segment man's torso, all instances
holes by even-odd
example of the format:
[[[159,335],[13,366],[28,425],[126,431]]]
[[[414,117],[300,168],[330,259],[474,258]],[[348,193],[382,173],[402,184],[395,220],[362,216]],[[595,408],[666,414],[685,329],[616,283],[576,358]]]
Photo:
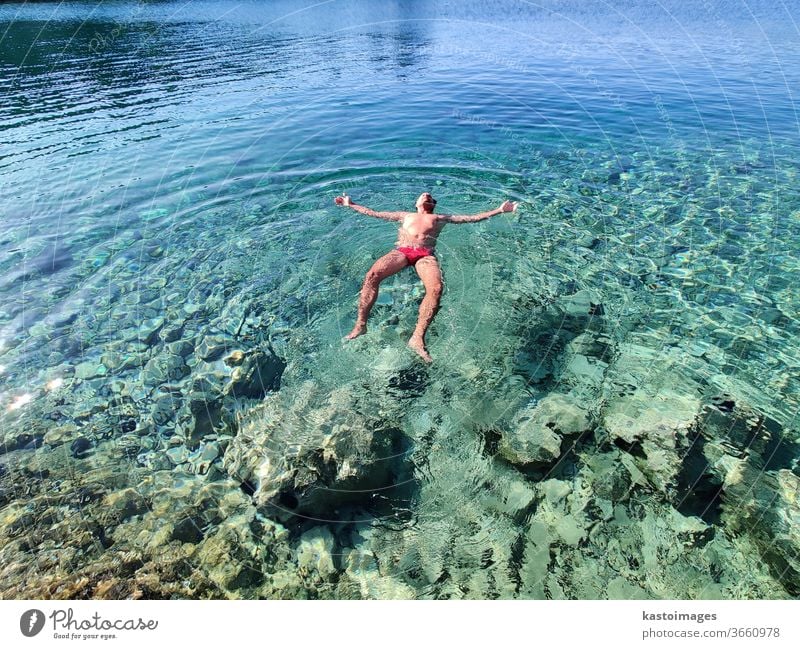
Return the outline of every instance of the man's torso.
[[[399,228],[397,246],[434,248],[438,235],[441,231],[445,222],[439,219],[439,215],[424,213],[408,213],[404,217]]]

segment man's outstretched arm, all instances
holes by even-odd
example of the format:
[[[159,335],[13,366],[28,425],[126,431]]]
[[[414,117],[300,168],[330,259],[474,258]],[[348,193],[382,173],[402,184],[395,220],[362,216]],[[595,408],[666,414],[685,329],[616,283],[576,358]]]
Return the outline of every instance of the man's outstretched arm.
[[[447,222],[452,223],[471,223],[487,219],[502,213],[516,211],[518,203],[507,200],[498,208],[484,212],[472,215],[442,215],[441,218]]]
[[[403,220],[404,212],[381,212],[373,210],[364,206],[358,205],[353,202],[347,194],[343,194],[342,196],[338,196],[333,200],[336,204],[352,208],[360,213],[370,216],[386,220],[395,221]]]

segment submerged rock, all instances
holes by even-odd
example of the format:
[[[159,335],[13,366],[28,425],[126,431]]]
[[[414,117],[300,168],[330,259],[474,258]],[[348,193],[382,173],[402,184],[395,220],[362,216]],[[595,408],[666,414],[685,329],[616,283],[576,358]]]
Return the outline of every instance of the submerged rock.
[[[197,450],[190,454],[187,460],[193,473],[200,475],[205,475],[209,473],[212,465],[222,453],[222,449],[219,443],[214,441],[202,444]]]
[[[262,397],[269,391],[278,389],[281,377],[286,365],[270,348],[250,351],[243,356],[239,365],[234,367],[229,381],[224,390],[225,394],[257,398]]]
[[[351,386],[343,386],[326,395],[310,381],[287,396],[280,393],[260,404],[241,419],[239,431],[225,454],[224,464],[228,472],[251,491],[256,504],[266,508],[280,518],[300,514],[336,518],[335,509],[344,504],[370,502],[374,493],[390,489],[395,481],[395,475],[402,463],[402,434],[399,429],[367,413],[377,409],[360,404]]]
[[[79,434],[77,426],[71,423],[68,423],[63,425],[57,426],[47,431],[44,436],[44,443],[54,447],[67,443],[75,441]]]
[[[561,447],[564,436],[579,433],[590,429],[590,421],[586,411],[569,395],[554,393],[548,395],[536,404],[524,409],[516,415],[508,430],[503,432],[498,448],[499,455],[514,464],[524,465],[547,464],[559,459],[561,453]]]
[[[304,533],[300,538],[297,554],[298,566],[303,570],[316,574],[323,579],[327,579],[337,572],[334,560],[335,539],[327,528],[318,526]]]
[[[736,479],[728,481],[722,492],[722,522],[732,531],[752,538],[773,575],[794,598],[800,595],[800,477],[785,468],[776,472],[759,470],[748,464],[741,463],[738,468]]]
[[[183,431],[186,438],[193,444],[197,442],[204,436],[216,432],[223,422],[225,414],[223,410],[223,394],[214,380],[213,375],[202,375],[192,382],[191,390],[187,396],[187,402],[184,411],[188,410],[188,416],[184,421]]]
[[[177,340],[167,344],[164,347],[172,354],[185,357],[189,355],[194,349],[193,342],[188,340]]]
[[[586,317],[592,315],[603,315],[603,307],[596,296],[586,290],[581,290],[572,295],[562,297],[558,299],[557,304],[567,315],[578,318]]]
[[[700,411],[700,401],[694,397],[665,391],[653,397],[642,394],[626,396],[613,401],[603,413],[603,424],[609,438],[630,453],[632,461],[653,486],[665,493],[671,493],[677,484],[687,449],[691,446],[691,436]]]
[[[188,374],[190,370],[182,356],[175,354],[167,353],[155,356],[146,363],[141,373],[142,380],[145,385],[154,386],[169,381],[175,381],[179,380]]]
[[[196,544],[202,540],[204,536],[203,529],[203,522],[197,518],[187,516],[182,518],[174,525],[171,538],[180,542]]]
[[[92,443],[87,437],[79,437],[74,440],[70,447],[70,451],[73,457],[78,458],[84,457],[92,448]]]
[[[153,400],[151,415],[153,421],[157,426],[162,426],[173,420],[182,402],[182,395],[177,392],[164,392],[156,396]]]
[[[364,552],[357,550],[347,550],[343,554],[344,573],[337,584],[337,597],[341,599],[356,599],[354,598],[385,600],[410,600],[416,598],[415,590],[410,586],[402,581],[400,577],[383,573],[379,568],[374,552]]]
[[[165,322],[163,316],[145,320],[140,324],[138,331],[138,336],[139,340],[149,345],[155,342],[159,331]]]
[[[122,490],[110,493],[105,498],[103,502],[102,515],[102,522],[106,525],[116,525],[132,517],[143,513],[148,510],[148,502],[139,492],[132,488],[127,488]]]
[[[700,429],[704,437],[710,441],[718,440],[724,443],[727,451],[732,455],[745,456],[756,465],[777,468],[788,467],[792,459],[799,455],[800,445],[790,436],[785,434],[783,427],[772,418],[759,412],[743,401],[723,394],[712,399],[710,404],[704,406],[699,418]]]
[[[188,451],[185,446],[182,445],[169,448],[165,452],[166,457],[171,461],[173,465],[178,465],[188,461],[189,456]]]
[[[107,372],[107,368],[101,363],[94,361],[89,361],[83,362],[75,366],[75,376],[79,379],[86,380],[101,376],[105,376]]]
[[[693,425],[699,412],[699,401],[693,397],[664,392],[653,397],[646,395],[637,395],[625,397],[613,402],[604,412],[604,426],[610,437],[632,443],[638,440],[674,438],[678,433],[684,433]]]
[[[232,367],[240,366],[245,358],[245,354],[240,350],[233,350],[224,360],[225,365]]]
[[[237,527],[236,520],[224,522],[214,533],[203,540],[199,548],[198,559],[207,571],[210,579],[225,590],[236,590],[255,587],[265,579],[261,561],[258,558],[258,547],[248,538],[247,527],[243,525]],[[199,529],[195,529],[191,536],[193,542],[200,541]]]
[[[218,334],[211,334],[204,337],[196,349],[197,356],[201,359],[207,361],[213,361],[219,359],[235,343],[229,336]]]
[[[118,372],[138,367],[140,368],[144,365],[146,357],[142,354],[133,352],[129,353],[122,353],[112,350],[108,350],[103,353],[101,360],[103,365],[113,372]]]
[[[621,577],[616,577],[609,582],[607,590],[607,598],[612,600],[651,599],[652,597],[647,591],[636,584],[628,581]]]
[[[176,341],[180,339],[183,333],[183,323],[168,323],[159,330],[159,337],[162,341],[167,343]]]

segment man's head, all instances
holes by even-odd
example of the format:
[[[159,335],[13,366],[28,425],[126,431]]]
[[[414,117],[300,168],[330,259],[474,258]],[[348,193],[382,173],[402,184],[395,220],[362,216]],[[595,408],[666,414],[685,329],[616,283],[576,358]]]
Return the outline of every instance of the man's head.
[[[433,212],[436,204],[436,201],[429,192],[423,192],[418,198],[415,205],[418,209],[422,208],[421,209],[426,212]]]

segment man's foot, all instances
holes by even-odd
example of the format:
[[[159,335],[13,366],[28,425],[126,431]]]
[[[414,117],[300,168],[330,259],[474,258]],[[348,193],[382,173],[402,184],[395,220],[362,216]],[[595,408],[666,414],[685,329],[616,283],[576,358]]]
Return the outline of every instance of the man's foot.
[[[357,323],[352,331],[345,337],[347,340],[351,340],[360,336],[366,333],[367,329],[366,324],[359,324]]]
[[[432,362],[432,358],[427,351],[423,339],[420,337],[413,336],[408,342],[408,347],[417,353],[424,361],[429,363]]]

